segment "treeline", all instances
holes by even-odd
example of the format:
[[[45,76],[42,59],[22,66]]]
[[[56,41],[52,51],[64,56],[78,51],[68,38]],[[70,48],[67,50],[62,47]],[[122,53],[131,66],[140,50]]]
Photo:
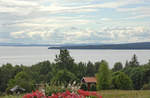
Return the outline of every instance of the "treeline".
[[[85,63],[81,62],[79,63],[75,63],[74,59],[70,56],[69,51],[65,49],[62,50],[61,49],[59,55],[56,55],[55,62],[45,61],[39,63],[31,66],[18,65],[14,66],[10,64],[6,64],[1,66],[0,69],[0,92],[2,93],[6,92],[9,93],[10,89],[17,85],[21,87],[26,89],[26,92],[30,92],[35,89],[36,85],[36,84],[45,83],[52,83],[57,85],[62,84],[66,85],[71,82],[76,81],[81,84],[81,79],[86,76],[93,77],[97,77],[98,84],[97,88],[102,89],[133,89],[137,90],[144,89],[150,89],[150,60],[147,64],[143,65],[139,65],[136,55],[135,54],[131,60],[132,61],[127,61],[125,65],[125,67],[124,68],[121,62],[119,62],[115,63],[114,68],[110,69],[107,67],[109,66],[107,62],[103,60],[99,62],[92,63],[92,62]],[[101,80],[106,80],[104,81]]]

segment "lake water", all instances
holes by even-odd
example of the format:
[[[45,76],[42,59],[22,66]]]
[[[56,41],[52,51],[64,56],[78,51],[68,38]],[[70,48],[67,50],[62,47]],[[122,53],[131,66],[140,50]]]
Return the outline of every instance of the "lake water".
[[[59,50],[53,50],[49,49],[46,47],[6,47],[8,46],[4,47],[1,46],[0,49],[0,65],[8,63],[8,62],[14,65],[18,64],[22,64],[28,66],[32,65],[45,60],[49,60],[52,62],[54,62],[55,56],[57,54],[59,54]],[[86,62],[90,61],[92,62],[101,61],[102,59],[106,60],[109,64],[109,67],[112,68],[114,63],[120,61],[124,64],[125,64],[126,60],[130,60],[134,54],[136,54],[141,65],[147,63],[150,58],[150,50],[69,50],[71,55],[75,60],[75,62],[81,62],[79,61]]]

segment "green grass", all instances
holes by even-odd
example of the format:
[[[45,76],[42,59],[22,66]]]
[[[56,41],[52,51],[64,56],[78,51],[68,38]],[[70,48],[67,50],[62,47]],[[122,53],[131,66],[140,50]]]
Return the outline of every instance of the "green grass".
[[[0,96],[0,98],[22,98],[22,95],[18,96],[6,95],[8,96]]]
[[[104,91],[100,91],[100,95],[101,94],[103,98],[150,98],[150,90],[144,90],[138,91],[132,90],[134,91],[130,90],[108,90]]]

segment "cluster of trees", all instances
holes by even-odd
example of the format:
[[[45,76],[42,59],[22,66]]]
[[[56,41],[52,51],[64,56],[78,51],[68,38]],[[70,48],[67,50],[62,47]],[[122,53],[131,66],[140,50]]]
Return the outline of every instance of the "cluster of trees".
[[[109,89],[113,89],[130,90],[132,89],[137,90],[146,89],[150,89],[150,59],[148,63],[143,65],[139,65],[139,63],[137,59],[136,55],[133,55],[133,56],[130,62],[126,61],[125,67],[124,68],[121,62],[117,62],[115,63],[113,68],[111,69],[108,68],[108,63],[106,61],[102,60],[100,65],[99,70],[97,74],[97,79],[98,83],[97,84],[97,88],[98,90]]]
[[[110,69],[109,70],[108,64],[107,62],[103,60],[99,62],[92,63],[92,62],[85,63],[81,62],[79,63],[75,63],[74,59],[70,56],[69,51],[65,49],[62,50],[61,49],[59,55],[56,55],[55,62],[45,61],[39,63],[31,66],[18,65],[14,66],[10,64],[6,64],[1,66],[0,69],[0,92],[9,92],[9,89],[17,85],[18,85],[23,88],[25,88],[27,92],[29,92],[35,89],[35,85],[37,84],[44,83],[53,83],[57,85],[58,84],[62,83],[66,85],[70,82],[77,81],[79,84],[82,77],[87,76],[91,77],[96,75],[97,79],[97,87],[99,90],[104,89],[134,89],[138,90],[144,88],[148,88],[150,81],[150,60],[147,64],[140,66],[137,60],[137,58],[135,54],[131,60],[132,61],[126,62],[126,64],[124,68],[122,64],[122,63],[119,62],[115,63],[114,68]]]

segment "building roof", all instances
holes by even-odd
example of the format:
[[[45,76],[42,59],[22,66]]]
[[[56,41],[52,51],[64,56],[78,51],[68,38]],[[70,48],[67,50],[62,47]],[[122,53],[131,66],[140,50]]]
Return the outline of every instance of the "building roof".
[[[95,77],[83,77],[82,81],[83,80],[85,81],[83,82],[90,83],[96,83],[97,81]]]
[[[25,91],[25,89],[20,87],[17,85],[16,86],[10,89],[10,91],[14,92],[18,90]]]

